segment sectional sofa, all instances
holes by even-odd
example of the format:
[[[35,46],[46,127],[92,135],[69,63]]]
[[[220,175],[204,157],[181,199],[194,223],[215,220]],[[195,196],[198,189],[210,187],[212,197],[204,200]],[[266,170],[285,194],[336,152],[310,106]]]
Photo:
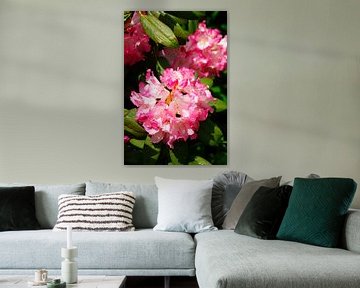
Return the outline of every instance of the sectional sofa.
[[[35,195],[36,215],[41,226],[40,230],[12,231],[0,232],[0,275],[33,273],[36,269],[45,268],[49,270],[49,275],[59,275],[62,258],[60,254],[61,247],[66,247],[66,232],[57,232],[52,230],[57,218],[57,199],[60,194],[89,195],[120,191],[133,191],[136,197],[136,201],[133,213],[133,223],[137,230],[126,232],[73,232],[73,244],[78,247],[78,260],[79,274],[91,274],[149,276],[165,276],[165,286],[169,287],[169,276],[196,276],[200,288],[265,287],[293,287],[297,288],[308,287],[360,287],[360,211],[354,210],[348,212],[344,226],[342,246],[338,248],[326,248],[294,242],[277,240],[263,240],[238,234],[231,230],[220,230],[193,234],[177,232],[154,231],[153,227],[157,224],[158,202],[158,194],[156,184],[124,184],[88,182],[83,184],[69,185],[35,185]],[[12,186],[15,184],[0,184],[0,186]]]

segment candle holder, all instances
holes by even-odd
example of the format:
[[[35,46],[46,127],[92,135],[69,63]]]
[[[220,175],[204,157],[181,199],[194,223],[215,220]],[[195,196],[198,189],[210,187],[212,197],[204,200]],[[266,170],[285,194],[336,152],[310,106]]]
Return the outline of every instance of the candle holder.
[[[64,259],[61,264],[61,279],[67,283],[68,284],[70,284],[77,283],[78,279],[77,280],[78,276],[77,261],[76,263],[75,258],[78,254],[78,250],[77,247],[72,247],[70,248],[61,248],[61,256],[66,259]]]

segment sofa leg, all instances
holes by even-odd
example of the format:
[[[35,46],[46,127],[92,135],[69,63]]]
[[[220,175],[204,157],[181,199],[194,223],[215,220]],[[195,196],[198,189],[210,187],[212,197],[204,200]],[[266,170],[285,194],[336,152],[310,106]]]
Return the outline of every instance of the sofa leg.
[[[164,288],[170,288],[170,276],[164,276]]]

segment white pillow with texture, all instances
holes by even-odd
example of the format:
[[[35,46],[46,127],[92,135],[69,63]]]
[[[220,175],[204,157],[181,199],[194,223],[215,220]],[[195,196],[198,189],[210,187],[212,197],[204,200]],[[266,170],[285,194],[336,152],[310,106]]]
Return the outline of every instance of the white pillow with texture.
[[[158,189],[158,211],[157,224],[154,228],[154,230],[166,231],[172,231],[192,233],[196,233],[214,230],[217,230],[213,222],[211,212],[211,204],[213,180],[187,180],[167,179],[159,177],[155,177],[155,182]]]

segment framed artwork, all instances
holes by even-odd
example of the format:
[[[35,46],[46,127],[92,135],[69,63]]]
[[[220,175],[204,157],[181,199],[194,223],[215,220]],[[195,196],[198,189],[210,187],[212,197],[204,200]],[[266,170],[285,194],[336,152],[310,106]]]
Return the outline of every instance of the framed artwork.
[[[124,18],[124,165],[227,165],[227,20],[227,11],[124,11]]]

